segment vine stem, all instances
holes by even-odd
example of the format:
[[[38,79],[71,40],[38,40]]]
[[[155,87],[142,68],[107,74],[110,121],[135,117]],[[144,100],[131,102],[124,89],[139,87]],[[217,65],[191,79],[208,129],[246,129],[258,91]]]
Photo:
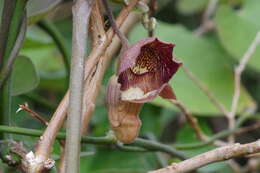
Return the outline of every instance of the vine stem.
[[[91,12],[92,8],[93,0],[77,0],[72,8],[73,19],[72,54],[71,70],[70,81],[70,91],[68,115],[67,128],[66,134],[65,157],[65,173],[78,173],[79,171],[80,159],[79,161],[80,149],[80,142],[81,122],[83,102],[83,94],[84,72],[84,57],[86,53],[86,46],[88,31],[88,25]]]
[[[225,146],[223,147],[218,148],[196,156],[186,160],[178,163],[174,163],[168,167],[153,171],[148,172],[150,173],[183,173],[190,172],[196,169],[209,164],[212,163],[226,160],[241,156],[245,156],[246,155],[255,153],[260,152],[260,140],[254,142],[246,144],[238,144],[240,143]]]
[[[187,120],[195,132],[197,137],[201,140],[203,141],[206,140],[207,137],[205,135],[199,125],[196,118],[194,118],[194,117],[183,104],[180,101],[173,99],[168,100],[173,104],[180,109],[180,110],[185,116]]]
[[[126,48],[130,45],[128,40],[122,32],[121,32],[116,24],[113,14],[108,4],[107,0],[102,0],[103,4],[104,7],[107,13],[111,26],[114,31],[119,38],[121,42],[123,47]]]
[[[158,142],[155,141],[138,138],[131,144],[129,145],[125,145],[117,144],[117,140],[111,135],[107,135],[109,136],[99,137],[82,136],[81,141],[82,143],[93,144],[98,144],[111,146],[109,145],[114,144],[125,151],[136,151],[140,152],[142,150],[136,150],[133,146],[134,146],[142,147],[137,149],[146,149],[148,151],[158,151],[166,153],[174,157],[181,158],[179,159],[183,160],[187,158],[184,154],[173,147],[168,145],[162,144]],[[43,134],[42,130],[29,129],[25,128],[15,127],[0,125],[0,131],[3,132],[19,135],[23,135],[39,137]],[[63,132],[59,132],[57,135],[56,140],[62,140],[66,139],[66,134]],[[128,148],[132,146],[133,148]]]

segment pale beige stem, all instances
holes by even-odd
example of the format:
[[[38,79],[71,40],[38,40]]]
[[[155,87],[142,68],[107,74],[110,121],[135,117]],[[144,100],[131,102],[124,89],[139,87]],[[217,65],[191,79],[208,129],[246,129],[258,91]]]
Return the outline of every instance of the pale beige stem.
[[[203,166],[207,165],[211,163],[227,160],[232,158],[244,156],[246,155],[255,153],[260,152],[260,140],[258,140],[258,141],[246,144],[235,144],[229,145],[215,149],[199,155],[183,161],[178,163],[174,163],[171,165],[165,168],[160,169],[153,171],[148,172],[150,173],[184,173],[192,171],[197,169]]]

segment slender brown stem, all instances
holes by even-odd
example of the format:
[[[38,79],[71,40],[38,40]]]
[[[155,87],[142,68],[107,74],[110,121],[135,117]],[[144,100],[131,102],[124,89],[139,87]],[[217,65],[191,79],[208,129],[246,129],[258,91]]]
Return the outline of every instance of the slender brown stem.
[[[238,135],[249,132],[250,131],[256,130],[260,128],[260,122],[258,121],[257,123],[247,126],[241,128],[233,134]]]
[[[193,116],[181,102],[177,100],[171,99],[170,98],[170,102],[174,104],[174,105],[180,109],[180,110],[185,116],[188,122],[194,130],[198,138],[202,140],[205,140],[206,136],[205,135],[201,129],[197,121],[198,120],[193,117]]]
[[[209,100],[211,101],[220,112],[227,116],[228,114],[228,112],[222,103],[220,103],[210,90],[191,72],[185,65],[182,65],[182,67],[187,76],[203,91],[206,96],[208,96]]]
[[[30,109],[28,103],[24,103],[24,104],[19,105],[19,109],[18,110],[20,109],[26,111],[27,112],[33,117],[37,119],[42,123],[47,126],[48,126],[48,121],[45,120],[42,116]]]
[[[108,4],[107,0],[102,0],[103,4],[104,7],[106,11],[111,25],[115,33],[116,33],[120,40],[123,46],[123,47],[127,47],[129,46],[129,42],[128,40],[122,32],[121,32],[116,24],[113,14]]]
[[[174,104],[176,107],[180,109],[180,110],[185,116],[188,122],[195,132],[197,137],[202,141],[206,142],[209,141],[210,138],[206,135],[204,134],[197,121],[197,120],[192,114],[180,101],[176,100],[170,99],[170,102]],[[220,140],[216,140],[212,143],[216,146],[222,146],[226,145],[226,143]]]

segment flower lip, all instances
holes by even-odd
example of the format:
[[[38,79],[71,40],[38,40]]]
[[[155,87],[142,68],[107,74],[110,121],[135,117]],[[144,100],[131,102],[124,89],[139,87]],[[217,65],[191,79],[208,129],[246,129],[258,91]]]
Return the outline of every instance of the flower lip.
[[[123,56],[120,63],[119,74],[118,82],[121,84],[122,100],[134,102],[143,103],[151,100],[155,98],[164,88],[173,75],[178,69],[181,63],[173,60],[172,52],[175,45],[170,43],[163,42],[154,37],[152,37],[140,41],[136,44],[121,52],[121,56]]]

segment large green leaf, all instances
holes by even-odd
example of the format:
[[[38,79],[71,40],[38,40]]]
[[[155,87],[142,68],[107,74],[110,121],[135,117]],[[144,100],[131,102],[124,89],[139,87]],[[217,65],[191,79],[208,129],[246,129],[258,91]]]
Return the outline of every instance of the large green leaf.
[[[241,17],[233,10],[227,6],[221,6],[217,11],[216,15],[216,19],[217,31],[221,42],[224,48],[233,56],[238,60],[241,59],[254,39],[256,35],[256,33],[260,30],[260,26],[257,25],[247,20],[243,17]],[[249,62],[249,65],[255,69],[259,71],[260,69],[260,47],[258,47],[256,51],[254,53]]]
[[[37,87],[37,86],[39,82],[39,78],[33,63],[32,62],[29,58],[22,56],[20,56],[16,58],[16,59],[13,66],[12,77],[12,87],[11,91],[12,95],[17,95],[25,93],[30,91]]]
[[[65,84],[65,80],[66,72],[65,72],[63,60],[58,50],[50,36],[41,30],[37,27],[33,26],[31,26],[28,30],[24,44],[20,52],[21,54],[31,58],[31,59],[35,65],[38,72],[41,78],[41,81],[39,85],[40,88],[44,88],[56,90],[64,90]]]
[[[197,37],[189,31],[181,26],[164,24],[159,22],[156,34],[160,39],[168,42],[175,43],[174,54],[178,59],[182,61],[187,68],[192,72],[203,82],[214,95],[227,109],[230,108],[233,94],[233,79],[232,70],[230,65],[231,57],[219,46],[217,41]],[[213,114],[217,115],[219,112],[209,100],[209,99],[197,86],[190,78],[189,79],[181,68],[170,82],[171,86],[173,87],[178,98],[180,100],[186,105],[189,110],[196,114],[205,115]],[[239,102],[239,109],[240,111],[249,106],[253,106],[255,104],[244,88],[242,88],[240,101]],[[145,37],[146,34],[144,29],[140,25],[133,30],[130,36],[131,40],[135,42]],[[158,97],[152,103],[173,109],[173,106],[169,102]]]
[[[239,16],[240,16],[245,19],[252,22],[253,23],[259,26],[260,26],[260,1],[258,0],[245,0],[244,3],[242,10],[239,12]]]

